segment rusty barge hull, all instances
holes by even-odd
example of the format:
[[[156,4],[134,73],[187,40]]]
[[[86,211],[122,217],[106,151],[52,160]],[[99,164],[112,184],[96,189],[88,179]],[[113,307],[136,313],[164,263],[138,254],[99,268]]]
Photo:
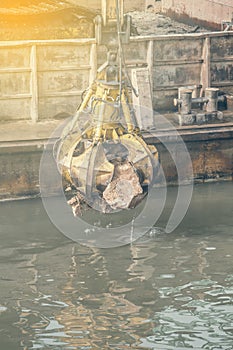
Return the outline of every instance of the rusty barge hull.
[[[39,194],[39,165],[44,146],[54,129],[64,118],[73,115],[81,99],[82,93],[96,77],[97,67],[104,62],[107,50],[103,47],[97,47],[95,39],[38,40],[0,42],[0,185],[0,197],[4,199]],[[215,87],[232,97],[233,93],[233,32],[209,33],[139,37],[132,37],[125,51],[125,59],[129,70],[145,67],[149,70],[152,84],[153,109],[162,113],[170,111],[171,119],[174,114],[173,98],[177,98],[178,87],[196,85],[201,91],[208,87]],[[229,100],[227,121],[217,124],[196,126],[176,127],[184,140],[192,158],[195,182],[223,180],[232,180],[233,166],[233,112],[232,99]],[[158,139],[154,130],[144,136],[148,143],[155,144],[159,151],[163,168],[169,184],[176,184],[177,178],[176,169],[165,147]],[[159,130],[166,141],[173,143],[175,152],[179,152],[179,146],[171,136],[172,130]]]
[[[51,122],[46,125],[31,126],[25,129],[21,122],[17,125],[18,130],[24,129],[21,139],[13,139],[16,134],[12,135],[11,141],[6,136],[4,141],[0,141],[0,200],[12,198],[28,197],[40,194],[39,181],[39,169],[41,157],[44,150],[47,139],[46,135],[53,130],[57,123]],[[227,123],[218,125],[183,127],[179,129],[179,133],[184,141],[191,156],[193,168],[193,178],[195,183],[204,183],[212,181],[233,181],[233,123]],[[187,181],[186,175],[189,170],[185,168],[186,164],[182,164],[182,156],[179,149],[183,149],[173,134],[174,130],[161,130],[157,132],[144,133],[143,135],[147,143],[156,145],[160,155],[160,162],[166,177],[167,185],[177,185],[177,176],[176,167],[171,158],[171,156],[164,145],[169,143],[172,147],[174,152],[179,154],[180,163],[184,171],[184,176],[180,181],[185,185]],[[9,126],[4,129],[1,127],[0,134],[7,133]]]

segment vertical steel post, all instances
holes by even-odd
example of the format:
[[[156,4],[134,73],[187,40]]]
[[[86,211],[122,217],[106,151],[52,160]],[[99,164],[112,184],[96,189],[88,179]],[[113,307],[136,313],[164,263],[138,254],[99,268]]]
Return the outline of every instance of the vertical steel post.
[[[39,115],[38,117],[39,112],[38,99],[38,86],[37,67],[37,58],[36,45],[32,45],[31,50],[30,62],[31,70],[31,77],[30,81],[31,89],[31,96],[32,94],[31,101],[31,118],[34,123],[35,123],[38,121]]]

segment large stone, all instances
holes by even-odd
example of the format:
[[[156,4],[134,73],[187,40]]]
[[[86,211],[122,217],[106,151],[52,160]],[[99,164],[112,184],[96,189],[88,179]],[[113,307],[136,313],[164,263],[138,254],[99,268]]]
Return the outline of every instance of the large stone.
[[[103,197],[107,203],[113,209],[126,209],[130,207],[130,204],[135,197],[143,192],[142,188],[139,181],[139,178],[132,165],[127,161],[115,165],[115,169],[113,179],[109,184],[103,193]]]

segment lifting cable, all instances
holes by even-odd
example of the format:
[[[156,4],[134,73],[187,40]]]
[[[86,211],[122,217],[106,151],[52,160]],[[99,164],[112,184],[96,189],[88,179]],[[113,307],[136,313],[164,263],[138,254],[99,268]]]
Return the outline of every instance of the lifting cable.
[[[119,81],[120,83],[119,96],[120,108],[121,106],[122,86],[122,58],[123,52],[122,48],[121,35],[121,27],[120,8],[119,0],[116,0],[116,8],[117,26],[117,35],[118,41],[119,59]]]

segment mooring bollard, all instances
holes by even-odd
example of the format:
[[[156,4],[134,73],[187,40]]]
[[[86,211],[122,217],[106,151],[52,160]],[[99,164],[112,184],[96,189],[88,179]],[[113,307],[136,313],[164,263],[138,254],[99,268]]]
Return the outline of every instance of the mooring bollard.
[[[188,89],[180,91],[180,98],[182,102],[180,105],[180,113],[183,114],[191,114],[191,110],[192,96],[192,90]]]
[[[190,87],[182,87],[178,89],[178,99],[174,99],[174,105],[178,106],[179,118],[179,125],[190,125],[195,123],[200,124],[207,123],[215,119],[223,121],[223,113],[218,110],[218,102],[224,102],[226,99],[225,95],[218,96],[219,90],[218,88],[205,88],[205,97],[194,97],[194,87],[188,86]],[[192,106],[194,108],[192,111]]]
[[[183,90],[191,90],[192,92],[192,98],[196,98],[200,97],[200,93],[201,87],[200,85],[188,85],[190,86],[182,87],[178,88],[178,99],[180,99],[180,94],[182,91]]]
[[[178,99],[174,99],[174,105],[177,106],[178,106],[179,113],[183,115],[190,114],[191,114],[192,93],[192,91],[191,89],[183,88],[179,88],[178,94],[179,98]]]
[[[215,112],[217,112],[218,108],[218,95],[219,89],[217,88],[206,88],[205,91],[205,96],[208,101],[208,103],[206,105],[206,111],[210,113]]]

